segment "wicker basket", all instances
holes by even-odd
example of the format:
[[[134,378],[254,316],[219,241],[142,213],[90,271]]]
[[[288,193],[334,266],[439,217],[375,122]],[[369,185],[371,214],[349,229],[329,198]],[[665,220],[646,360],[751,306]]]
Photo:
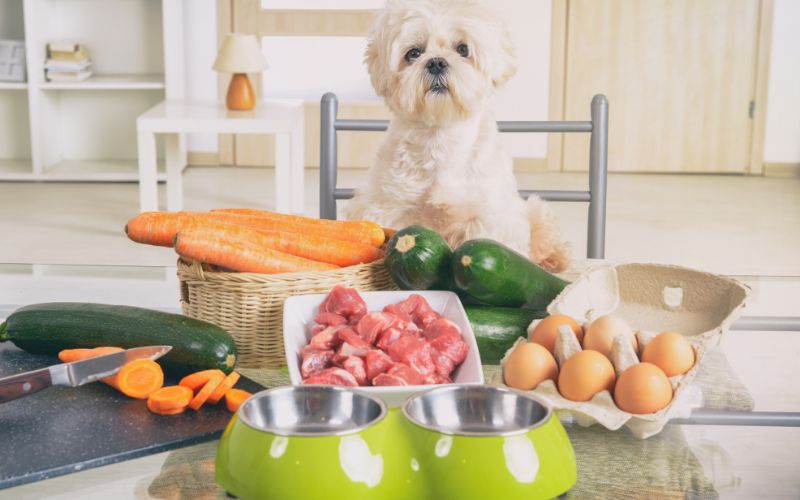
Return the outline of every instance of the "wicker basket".
[[[236,342],[239,353],[238,365],[246,368],[281,367],[286,364],[283,340],[283,306],[285,298],[295,295],[327,292],[334,286],[340,283],[360,291],[391,290],[396,289],[382,260],[368,264],[364,264],[328,271],[272,275],[249,273],[215,272],[204,271],[199,263],[178,259],[177,272],[181,285],[181,305],[185,315],[216,324],[230,333]]]

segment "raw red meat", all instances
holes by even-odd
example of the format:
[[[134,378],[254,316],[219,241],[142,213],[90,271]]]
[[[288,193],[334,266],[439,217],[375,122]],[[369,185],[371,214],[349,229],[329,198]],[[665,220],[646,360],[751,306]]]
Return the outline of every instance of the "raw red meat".
[[[457,337],[450,335],[441,335],[430,342],[430,347],[452,359],[456,365],[461,364],[466,357],[469,349],[468,345],[461,339],[460,335]]]
[[[312,375],[303,380],[303,384],[327,384],[356,387],[358,384],[356,379],[351,373],[344,369],[336,367],[332,367]]]
[[[335,326],[342,325],[347,323],[347,318],[338,314],[327,312],[320,312],[315,318],[315,323],[320,325],[331,326]]]
[[[430,306],[426,300],[421,295],[415,294],[411,294],[407,299],[396,304],[390,305],[385,307],[383,311],[395,314],[403,318],[407,318],[414,322],[419,327],[423,329],[430,323],[436,320],[439,316]]]
[[[468,348],[457,325],[436,313],[421,295],[411,294],[406,300],[385,307],[383,311],[368,312],[366,304],[355,290],[337,284],[321,304],[312,329],[312,336],[307,346],[300,350],[303,384],[330,384],[350,386],[365,385],[382,386],[450,383],[453,371],[466,358]]]
[[[365,356],[366,371],[367,377],[370,381],[378,375],[387,371],[393,366],[394,362],[384,351],[374,349],[367,352]]]
[[[432,374],[435,370],[434,362],[431,357],[431,345],[425,341],[417,338],[411,335],[405,335],[389,346],[388,353],[393,360],[406,364],[415,370],[423,377]]]
[[[388,351],[388,348],[395,342],[402,337],[411,335],[401,330],[394,328],[390,328],[380,333],[375,346],[385,351]]]
[[[437,375],[445,376],[449,376],[455,368],[455,362],[450,358],[444,354],[435,349],[432,349],[432,358],[436,371]]]
[[[402,363],[397,363],[392,366],[386,374],[390,376],[395,376],[405,381],[409,385],[419,385],[424,383],[423,377],[413,368]]]
[[[347,318],[348,322],[352,323],[356,322],[367,313],[367,308],[366,304],[355,289],[345,287],[344,285],[336,285],[331,291],[319,307],[319,312],[333,313]]]
[[[352,375],[360,386],[366,385],[367,381],[366,366],[363,358],[356,356],[345,356],[341,363],[341,366]]]
[[[302,360],[301,367],[301,375],[304,378],[321,371],[330,366],[334,353],[332,350],[317,350],[309,346],[306,346],[301,351],[301,356]]]
[[[440,317],[427,325],[423,332],[424,336],[429,340],[432,340],[442,335],[451,335],[461,339],[461,330],[455,323],[444,317]]]
[[[402,386],[409,385],[405,380],[399,377],[383,373],[375,377],[372,381],[372,386]]]
[[[308,346],[318,350],[331,350],[341,343],[338,333],[343,327],[339,326],[330,326],[312,336],[309,342]]]

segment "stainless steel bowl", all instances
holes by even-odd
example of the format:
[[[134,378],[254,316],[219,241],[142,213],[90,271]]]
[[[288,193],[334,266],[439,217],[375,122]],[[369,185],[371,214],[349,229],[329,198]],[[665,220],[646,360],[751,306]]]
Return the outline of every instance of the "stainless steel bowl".
[[[403,413],[408,420],[423,428],[444,434],[468,436],[510,436],[523,434],[547,422],[551,414],[551,409],[536,397],[509,389],[499,387],[472,385],[451,385],[437,388],[411,398],[403,405]]]
[[[356,433],[379,422],[386,416],[387,408],[382,400],[348,388],[333,386],[293,386],[273,389],[258,393],[247,400],[239,410],[239,418],[246,424],[254,429],[284,436],[338,436]]]

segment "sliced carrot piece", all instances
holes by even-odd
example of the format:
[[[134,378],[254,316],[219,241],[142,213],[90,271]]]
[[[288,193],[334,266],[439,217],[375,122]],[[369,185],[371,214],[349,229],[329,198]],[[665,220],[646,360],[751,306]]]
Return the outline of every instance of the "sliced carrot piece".
[[[95,357],[114,353],[122,351],[124,349],[117,347],[98,347],[96,348],[86,348],[66,349],[59,352],[58,356],[61,361],[66,363],[78,361]]]
[[[242,403],[253,394],[241,389],[231,389],[226,392],[225,397],[227,409],[232,412],[236,412]]]
[[[195,410],[199,410],[200,408],[207,400],[217,387],[222,383],[225,378],[225,375],[212,375],[208,381],[189,403],[189,407]]]
[[[149,398],[146,405],[150,412],[161,415],[171,415],[180,414],[184,412],[187,406],[171,409],[161,409],[154,407],[151,403]]]
[[[102,380],[114,387],[127,396],[138,399],[144,399],[148,398],[150,394],[162,387],[164,379],[163,371],[158,363],[150,359],[145,358],[132,361],[124,365],[117,374]]]
[[[219,385],[209,397],[208,402],[212,404],[217,404],[231,388],[233,388],[240,378],[240,374],[234,371],[227,376],[223,382],[219,384]]]
[[[148,407],[152,406],[153,408],[161,411],[165,411],[177,409],[185,409],[188,405],[194,395],[192,390],[187,387],[176,385],[178,386],[171,386],[163,387],[153,392],[148,398]]]
[[[210,379],[213,376],[225,376],[224,372],[218,369],[209,369],[196,372],[183,377],[179,383],[180,386],[183,386],[188,388],[195,392],[202,388]]]

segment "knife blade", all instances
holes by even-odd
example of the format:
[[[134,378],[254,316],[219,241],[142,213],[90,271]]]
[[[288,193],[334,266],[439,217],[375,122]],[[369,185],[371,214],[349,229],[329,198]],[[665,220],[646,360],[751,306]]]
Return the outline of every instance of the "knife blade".
[[[51,386],[56,385],[75,387],[99,380],[117,373],[125,364],[133,360],[146,358],[156,360],[171,350],[172,346],[148,346],[130,349],[89,359],[56,365],[7,377],[0,379],[0,404],[21,397],[29,395]]]

